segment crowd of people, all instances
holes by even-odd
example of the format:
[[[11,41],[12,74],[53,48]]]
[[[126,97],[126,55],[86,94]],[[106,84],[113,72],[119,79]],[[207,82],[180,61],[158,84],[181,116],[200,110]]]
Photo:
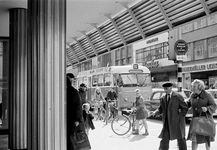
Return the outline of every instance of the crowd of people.
[[[144,99],[139,88],[135,90],[136,98],[134,103],[133,108],[136,112],[136,124],[135,129],[132,134],[137,135],[139,134],[139,122],[141,119],[146,131],[143,135],[145,136],[149,135],[148,129],[148,125],[146,119],[150,115],[155,116],[162,115],[163,126],[162,130],[159,136],[161,139],[158,150],[169,150],[169,144],[170,140],[177,140],[179,150],[187,150],[186,140],[190,140],[192,141],[192,150],[197,150],[199,144],[205,144],[206,150],[210,150],[211,144],[214,140],[215,137],[196,134],[190,131],[195,127],[190,123],[189,131],[186,139],[185,130],[186,130],[185,117],[190,107],[192,108],[193,114],[192,118],[200,116],[206,116],[210,119],[214,119],[212,115],[216,110],[217,106],[212,95],[205,91],[205,85],[203,81],[197,79],[192,82],[192,93],[188,101],[184,101],[184,99],[179,93],[172,90],[173,83],[167,82],[162,85],[166,94],[160,100],[160,106],[154,111],[149,114],[144,104]],[[75,78],[73,74],[67,74],[67,149],[72,149],[70,140],[70,136],[74,130],[77,126],[88,135],[90,129],[95,129],[94,122],[93,123],[94,116],[90,109],[92,104],[87,100],[86,92],[87,88],[85,84],[81,84],[78,91],[74,87],[75,81],[74,83]],[[105,98],[103,95],[101,90],[98,86],[94,93],[94,97],[93,99],[97,107],[95,107],[95,111],[97,111],[98,117],[99,119],[103,119],[107,125],[108,117],[115,117],[116,113],[116,107],[118,98],[116,92],[111,88]],[[104,118],[102,116],[104,112]]]

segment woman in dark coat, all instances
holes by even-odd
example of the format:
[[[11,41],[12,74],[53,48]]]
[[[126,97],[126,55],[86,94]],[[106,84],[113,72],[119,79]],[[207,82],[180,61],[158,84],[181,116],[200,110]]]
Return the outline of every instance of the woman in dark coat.
[[[204,82],[201,80],[200,80],[197,79],[192,82],[192,90],[193,92],[191,96],[190,95],[190,100],[188,103],[190,108],[191,107],[192,107],[193,113],[193,117],[198,117],[201,113],[201,116],[206,116],[211,119],[213,119],[212,114],[215,112],[216,108],[216,104],[213,97],[212,98],[211,94],[206,92]],[[210,150],[210,142],[214,141],[215,137],[198,135],[196,134],[192,134],[189,132],[187,140],[192,140],[192,150],[196,150],[199,144],[205,143],[206,150]],[[192,127],[190,123],[190,125],[189,130],[190,132]]]
[[[67,150],[71,150],[72,149],[71,145],[70,136],[72,133],[73,130],[74,132],[75,127],[82,123],[82,109],[81,100],[77,90],[71,85],[71,82],[69,77],[67,77]]]

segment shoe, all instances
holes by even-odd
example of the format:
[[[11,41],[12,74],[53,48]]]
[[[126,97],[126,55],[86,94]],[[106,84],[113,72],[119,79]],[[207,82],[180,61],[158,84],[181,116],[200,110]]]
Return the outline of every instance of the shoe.
[[[138,129],[137,129],[131,133],[134,135],[139,135]]]
[[[149,135],[149,133],[147,132],[142,135],[145,136]]]

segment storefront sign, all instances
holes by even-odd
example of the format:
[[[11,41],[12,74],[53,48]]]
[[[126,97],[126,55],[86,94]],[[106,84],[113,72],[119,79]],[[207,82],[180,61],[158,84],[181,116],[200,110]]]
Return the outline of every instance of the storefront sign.
[[[158,37],[151,39],[146,42],[148,44],[158,41]]]
[[[159,61],[153,61],[149,62],[145,62],[144,61],[143,66],[145,66],[150,69],[151,68],[155,68],[159,66]]]
[[[182,68],[182,72],[197,72],[211,70],[216,70],[217,68],[217,63],[210,63],[208,64],[194,65],[195,66],[184,67]]]

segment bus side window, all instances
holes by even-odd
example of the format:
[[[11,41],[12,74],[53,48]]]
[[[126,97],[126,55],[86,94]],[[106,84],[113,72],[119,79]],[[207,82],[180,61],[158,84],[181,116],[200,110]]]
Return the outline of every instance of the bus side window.
[[[110,86],[112,83],[111,74],[110,73],[106,73],[105,75],[104,73],[104,86]]]
[[[123,86],[123,82],[122,78],[120,74],[117,74],[116,76],[116,80],[117,84],[119,87]]]
[[[98,75],[93,75],[92,80],[92,85],[93,87],[97,86],[98,82]]]
[[[103,86],[104,79],[104,75],[103,74],[99,74],[98,77],[98,86]]]

